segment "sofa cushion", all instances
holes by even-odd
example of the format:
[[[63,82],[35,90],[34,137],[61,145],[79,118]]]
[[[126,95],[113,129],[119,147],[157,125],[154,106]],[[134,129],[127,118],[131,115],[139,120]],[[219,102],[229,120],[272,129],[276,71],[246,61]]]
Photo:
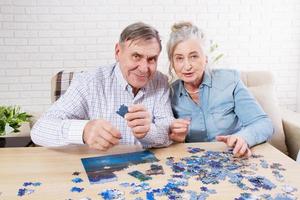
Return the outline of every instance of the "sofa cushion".
[[[78,72],[69,71],[59,71],[53,78],[52,76],[51,85],[51,99],[52,103],[54,102],[64,94],[70,85],[73,78],[79,74],[80,73],[82,73],[82,71]]]
[[[288,155],[287,147],[285,141],[285,137],[283,129],[281,114],[281,112],[275,96],[275,93],[273,85],[269,84],[264,85],[249,87],[248,87],[250,91],[262,107],[263,109],[272,121],[275,130],[273,136],[269,139],[269,143],[284,153]]]

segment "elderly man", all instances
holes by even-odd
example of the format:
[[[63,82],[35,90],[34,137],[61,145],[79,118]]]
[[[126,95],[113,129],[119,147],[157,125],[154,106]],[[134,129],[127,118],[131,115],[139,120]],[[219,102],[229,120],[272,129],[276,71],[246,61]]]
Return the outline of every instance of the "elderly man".
[[[163,74],[157,71],[157,62],[161,49],[161,42],[157,30],[147,24],[141,23],[134,23],[125,28],[121,33],[119,41],[115,47],[115,57],[117,62],[110,66],[102,66],[93,71],[83,73],[79,75],[72,82],[66,93],[59,99],[52,106],[37,122],[32,129],[31,136],[34,143],[45,146],[57,146],[71,144],[86,144],[93,149],[106,150],[117,144],[140,144],[145,148],[166,146],[170,144],[168,133],[169,125],[173,117],[169,99],[169,89],[167,79]]]

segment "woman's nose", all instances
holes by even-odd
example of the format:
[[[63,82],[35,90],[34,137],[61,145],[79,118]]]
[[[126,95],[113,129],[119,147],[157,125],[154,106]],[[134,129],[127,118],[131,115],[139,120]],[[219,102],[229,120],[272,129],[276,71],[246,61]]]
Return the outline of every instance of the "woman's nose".
[[[187,70],[187,71],[191,70],[192,67],[188,59],[185,59],[184,64],[183,62],[184,66],[183,64],[183,69]]]

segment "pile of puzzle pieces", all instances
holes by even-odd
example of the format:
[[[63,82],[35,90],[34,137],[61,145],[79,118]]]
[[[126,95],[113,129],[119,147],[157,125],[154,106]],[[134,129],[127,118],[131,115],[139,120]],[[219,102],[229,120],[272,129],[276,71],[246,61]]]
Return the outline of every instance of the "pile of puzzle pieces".
[[[162,197],[169,199],[189,199],[193,200],[202,199],[206,199],[211,196],[211,198],[219,192],[214,189],[209,189],[209,185],[218,184],[222,181],[226,181],[240,188],[243,192],[237,195],[235,199],[239,200],[254,199],[279,200],[292,200],[297,198],[294,193],[298,190],[296,188],[286,184],[281,186],[281,192],[272,197],[268,192],[278,187],[278,185],[272,182],[267,178],[257,174],[259,165],[252,161],[259,158],[260,167],[272,170],[274,176],[279,183],[284,183],[284,178],[281,172],[285,170],[280,163],[267,164],[267,161],[262,159],[263,157],[259,155],[253,155],[251,160],[247,158],[234,158],[232,151],[223,152],[211,151],[205,151],[204,149],[188,147],[187,151],[193,155],[176,160],[174,157],[168,157],[166,161],[166,165],[171,168],[173,173],[167,178],[167,182],[162,188],[152,188],[147,181],[155,178],[153,175],[157,173],[149,174],[149,170],[144,173],[136,170],[128,173],[130,175],[140,180],[140,184],[124,182],[119,185],[130,190],[130,194],[136,195],[142,194],[143,191],[147,195],[143,198],[139,196],[134,200],[148,199],[146,200],[159,199]],[[105,199],[125,199],[125,193],[115,188],[104,189],[100,194]],[[192,191],[188,189],[189,179],[194,179],[199,182],[200,187],[198,191]],[[159,170],[160,174],[164,173],[162,166],[153,163],[150,168]],[[255,192],[264,193],[256,196]]]

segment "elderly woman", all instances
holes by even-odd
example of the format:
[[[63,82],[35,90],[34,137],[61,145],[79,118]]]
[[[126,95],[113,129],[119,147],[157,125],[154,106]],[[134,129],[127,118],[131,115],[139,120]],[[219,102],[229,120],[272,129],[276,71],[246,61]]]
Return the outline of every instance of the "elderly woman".
[[[205,54],[204,41],[203,33],[195,26],[188,22],[181,22],[173,25],[169,40],[167,46],[168,55],[170,63],[170,71],[174,70],[178,78],[172,85],[172,89],[171,100],[173,112],[176,119],[172,123],[170,129],[170,138],[176,142],[194,142],[221,141],[233,148],[234,155],[239,156],[251,156],[250,147],[265,141],[272,135],[273,131],[272,123],[260,106],[249,92],[241,80],[238,72],[233,70],[221,69],[209,70],[207,66],[207,58]]]

